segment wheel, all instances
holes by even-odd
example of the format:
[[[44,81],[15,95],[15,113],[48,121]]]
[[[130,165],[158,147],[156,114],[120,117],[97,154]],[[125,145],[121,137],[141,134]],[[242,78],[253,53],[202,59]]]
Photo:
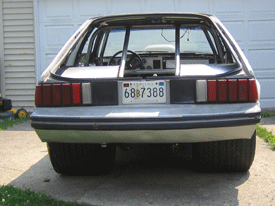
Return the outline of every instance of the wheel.
[[[16,118],[21,118],[19,119],[26,118],[27,118],[28,114],[27,116],[27,111],[26,110],[22,108],[22,109],[17,110],[16,114]]]
[[[212,172],[243,172],[248,171],[251,166],[254,159],[256,144],[256,130],[250,139],[244,139],[220,141],[203,143],[197,143],[193,144],[192,153],[192,157],[195,162],[196,167],[199,171]]]
[[[67,175],[103,175],[107,174],[111,172],[114,164],[116,149],[116,144],[109,144],[105,147],[101,147],[101,145],[97,144],[70,143],[47,143],[49,156],[53,167],[56,172],[60,174]]]
[[[141,66],[142,65],[142,61],[140,56],[136,53],[130,50],[128,50],[126,51],[130,53],[133,55],[131,55],[129,60],[127,60],[126,64],[126,68],[129,69],[135,69]],[[122,50],[117,52],[111,57],[111,58],[109,62],[109,65],[113,65],[114,58],[119,54],[123,52]]]

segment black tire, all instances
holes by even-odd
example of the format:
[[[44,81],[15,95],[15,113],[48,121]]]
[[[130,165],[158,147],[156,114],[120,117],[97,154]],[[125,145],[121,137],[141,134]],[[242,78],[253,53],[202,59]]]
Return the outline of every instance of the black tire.
[[[56,172],[60,174],[67,175],[105,175],[111,172],[113,168],[115,158],[116,148],[116,144],[109,144],[105,147],[100,147],[102,146],[98,144],[68,143],[47,143],[49,156],[53,167]]]
[[[195,143],[192,149],[192,153],[194,164],[199,171],[206,172],[244,172],[249,170],[251,166],[254,159],[255,152],[256,146],[256,130],[250,139],[245,139],[231,140],[211,142],[201,143]]]

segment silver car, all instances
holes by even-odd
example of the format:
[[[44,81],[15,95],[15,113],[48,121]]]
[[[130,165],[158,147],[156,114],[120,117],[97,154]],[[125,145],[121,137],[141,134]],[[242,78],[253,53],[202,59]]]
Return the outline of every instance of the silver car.
[[[42,141],[47,142],[49,155],[54,169],[58,173],[67,175],[86,174],[106,174],[112,171],[117,147],[126,148],[139,144],[150,144],[174,146],[184,150],[183,144],[192,145],[192,158],[197,169],[207,171],[247,171],[252,164],[255,152],[255,129],[260,120],[261,109],[259,104],[260,86],[244,54],[221,22],[214,15],[190,13],[149,13],[106,16],[88,19],[68,41],[42,75],[36,88],[35,110],[31,116],[32,126]]]

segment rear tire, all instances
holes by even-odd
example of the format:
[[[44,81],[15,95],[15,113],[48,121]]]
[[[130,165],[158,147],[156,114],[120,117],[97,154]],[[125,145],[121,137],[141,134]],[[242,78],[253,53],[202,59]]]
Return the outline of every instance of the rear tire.
[[[210,172],[244,172],[249,170],[251,166],[254,159],[255,154],[256,142],[256,130],[250,139],[245,139],[231,140],[211,142],[201,143],[195,143],[192,148],[193,152],[193,159],[195,162],[196,167],[199,171]]]
[[[49,156],[53,167],[56,172],[60,174],[67,175],[105,175],[111,172],[114,164],[116,149],[116,144],[109,144],[105,147],[103,147],[99,144],[93,144],[71,143],[47,143]]]

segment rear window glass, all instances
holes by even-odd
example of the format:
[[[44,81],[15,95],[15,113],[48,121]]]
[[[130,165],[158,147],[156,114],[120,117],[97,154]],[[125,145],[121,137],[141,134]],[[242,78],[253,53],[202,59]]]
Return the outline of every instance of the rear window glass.
[[[144,25],[142,26],[134,26],[128,29],[122,26],[118,27],[103,27],[98,29],[91,33],[87,33],[75,46],[68,56],[65,63],[63,65],[67,67],[97,67],[119,66],[123,65],[124,70],[128,75],[145,74],[163,74],[175,75],[176,63],[175,58],[176,48],[179,47],[180,61],[180,66],[182,70],[187,69],[192,67],[184,67],[183,65],[187,64],[191,65],[196,64],[211,65],[218,64],[237,64],[229,48],[219,36],[215,36],[218,31],[213,31],[206,26],[201,25],[183,26],[179,27],[179,36],[176,36],[176,29],[174,25]],[[123,49],[127,45],[127,54],[123,56]],[[179,40],[179,45],[176,45],[176,38]],[[117,67],[115,69],[121,69]]]

